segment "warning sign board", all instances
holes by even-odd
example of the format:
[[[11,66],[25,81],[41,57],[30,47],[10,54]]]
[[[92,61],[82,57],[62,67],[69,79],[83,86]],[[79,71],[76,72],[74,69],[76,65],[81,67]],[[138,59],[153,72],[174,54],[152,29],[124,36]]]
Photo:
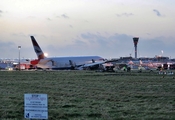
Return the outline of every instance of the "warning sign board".
[[[24,118],[29,119],[48,119],[48,99],[47,94],[24,94]]]

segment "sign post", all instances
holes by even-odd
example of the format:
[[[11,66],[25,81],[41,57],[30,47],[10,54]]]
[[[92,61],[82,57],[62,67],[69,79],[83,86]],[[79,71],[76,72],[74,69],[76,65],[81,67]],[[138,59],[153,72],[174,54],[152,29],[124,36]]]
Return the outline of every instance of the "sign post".
[[[48,119],[48,99],[47,94],[24,94],[24,118],[32,120],[30,119]]]

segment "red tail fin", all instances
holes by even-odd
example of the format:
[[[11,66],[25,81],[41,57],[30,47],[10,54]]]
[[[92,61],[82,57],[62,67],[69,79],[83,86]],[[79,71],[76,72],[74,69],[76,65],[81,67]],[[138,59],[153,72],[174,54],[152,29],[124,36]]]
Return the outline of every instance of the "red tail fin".
[[[43,52],[38,44],[35,39],[34,36],[31,36],[32,43],[34,48],[34,50],[39,60],[42,59],[46,58],[45,57]]]

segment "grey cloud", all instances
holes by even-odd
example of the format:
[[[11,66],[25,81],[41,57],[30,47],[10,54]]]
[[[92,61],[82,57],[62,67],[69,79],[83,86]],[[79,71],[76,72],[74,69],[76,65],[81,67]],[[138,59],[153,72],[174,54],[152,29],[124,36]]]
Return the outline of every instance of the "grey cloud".
[[[175,38],[171,38],[161,37],[162,36],[154,38],[149,39],[145,39],[143,38],[139,40],[138,47],[141,56],[148,55],[146,56],[154,57],[155,55],[159,55],[161,54],[161,50],[163,50],[165,54],[162,56],[168,56],[166,57],[173,56],[174,56],[173,51],[175,51],[175,46],[174,48],[175,42],[171,42],[167,40],[171,39],[175,39]]]
[[[71,25],[68,26],[71,28],[73,28],[73,26]]]
[[[27,35],[22,32],[18,33],[12,33],[11,35],[16,37],[20,37],[18,36],[23,37],[27,37]]]
[[[64,18],[68,19],[69,17],[65,14],[60,15]]]
[[[78,39],[74,41],[74,44],[82,45],[83,46],[87,44],[83,41]]]
[[[149,36],[152,34],[149,33],[145,33]]]
[[[130,56],[130,53],[134,58],[134,50],[133,37],[132,35],[122,34],[116,33],[112,35],[108,35],[101,33],[97,33],[99,32],[94,33],[86,32],[88,33],[83,33],[73,39],[74,41],[65,46],[53,45],[47,45],[48,48],[42,48],[43,50],[48,52],[50,57],[51,56],[72,56],[93,55],[97,55],[108,58],[110,57],[113,58],[117,58],[126,56]],[[153,57],[160,54],[162,49],[164,52],[164,56],[171,56],[173,59],[174,54],[173,53],[175,50],[174,44],[175,46],[175,41],[173,42],[167,41],[170,40],[175,39],[175,38],[171,38],[159,37],[149,39],[145,38],[143,38],[140,36],[138,44],[138,57],[148,56],[149,57]],[[36,56],[34,52],[32,47],[30,47],[30,53],[35,56]],[[1,46],[6,46],[9,44],[7,43]],[[3,51],[3,48],[0,48],[0,50]],[[13,43],[10,44],[13,45]],[[16,45],[15,48],[16,50]],[[3,54],[2,52],[0,53]]]
[[[56,16],[56,18],[62,18],[69,19],[70,17],[65,14],[60,15],[62,16]]]
[[[15,43],[11,42],[6,42],[0,41],[0,54],[1,54],[0,58],[13,58],[17,56],[14,56],[18,53],[15,53],[15,48],[17,52],[17,46],[16,48],[17,45]]]
[[[97,37],[97,35],[89,33],[83,34],[85,33],[81,34],[81,37],[85,39],[92,39]]]
[[[123,13],[121,14],[117,14],[116,13],[117,17],[121,17],[126,16],[127,17],[135,15],[132,13]]]
[[[0,17],[1,15],[3,12],[4,11],[0,10]]]
[[[49,21],[51,21],[51,19],[49,18],[46,19]]]
[[[153,8],[153,12],[155,12],[157,16],[160,16],[158,17],[162,16],[160,12],[158,10],[154,9]]]
[[[83,54],[84,55],[86,55],[86,51],[84,51],[85,47],[86,49],[87,47],[86,43],[78,39],[76,39],[73,43],[69,43],[69,44],[65,46],[53,45],[49,45],[45,48],[42,48],[42,49],[47,51],[49,54],[49,56],[55,56],[53,57],[58,56],[79,56]]]
[[[92,51],[94,51],[99,54],[102,54],[106,56],[110,54],[112,54],[111,58],[112,57],[119,56],[117,57],[124,56],[128,56],[131,54],[134,58],[134,51],[133,36],[125,34],[119,34],[117,33],[107,37],[103,35],[90,33],[82,33],[80,38],[77,39],[77,42],[74,42],[74,46],[81,47],[80,49],[83,51],[89,51],[91,53],[95,53]],[[161,52],[161,50],[164,50],[166,54],[164,55],[167,56],[173,56],[172,50],[173,51],[175,51],[175,47],[174,46],[175,42],[173,43],[165,42],[170,38],[161,37],[158,37],[150,39],[139,38],[138,47],[138,57],[143,56],[154,57],[155,55],[159,55]],[[92,47],[94,45],[97,47]],[[71,50],[71,45],[70,48]]]
[[[0,41],[0,48],[6,48],[8,46],[12,46],[16,44],[12,42],[6,42]]]
[[[148,51],[154,53],[155,55],[159,54],[159,51],[164,48],[165,48],[164,42],[161,40],[157,38],[151,38],[153,39],[145,40],[140,40],[138,43],[139,50],[141,48],[143,52]]]
[[[108,43],[114,42],[122,44],[126,42],[129,42],[132,37],[133,36],[131,36],[124,34],[117,34],[117,33],[111,36],[107,37],[103,36],[104,35],[98,34],[87,33],[85,34],[81,34],[81,37],[89,41],[93,41],[92,40],[97,42],[101,44],[102,42],[104,46],[104,44],[110,44]]]
[[[89,23],[89,21],[88,20],[84,20],[84,22]]]
[[[94,53],[95,55],[94,51],[98,53],[97,55],[103,54],[105,56],[109,56],[109,54],[113,54],[114,55],[110,57],[120,56],[124,56],[121,54],[126,54],[127,51],[128,56],[130,52],[128,51],[131,51],[133,46],[128,46],[128,43],[131,43],[132,45],[132,36],[131,36],[124,34],[117,34],[117,33],[111,36],[107,37],[100,34],[87,33],[83,33],[82,35],[81,33],[81,38],[78,38],[79,42],[75,42],[78,47],[79,46],[82,46],[82,43],[81,45],[77,45],[80,41],[84,41],[83,48],[81,48],[82,50],[87,52],[88,51],[93,54]],[[84,50],[83,49],[87,48]]]

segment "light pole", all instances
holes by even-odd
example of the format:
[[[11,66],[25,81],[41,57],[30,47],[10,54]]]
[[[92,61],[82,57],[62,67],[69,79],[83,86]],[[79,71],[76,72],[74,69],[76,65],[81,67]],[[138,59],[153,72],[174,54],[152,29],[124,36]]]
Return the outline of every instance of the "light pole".
[[[20,70],[20,52],[21,46],[18,46],[19,52],[19,72]]]

